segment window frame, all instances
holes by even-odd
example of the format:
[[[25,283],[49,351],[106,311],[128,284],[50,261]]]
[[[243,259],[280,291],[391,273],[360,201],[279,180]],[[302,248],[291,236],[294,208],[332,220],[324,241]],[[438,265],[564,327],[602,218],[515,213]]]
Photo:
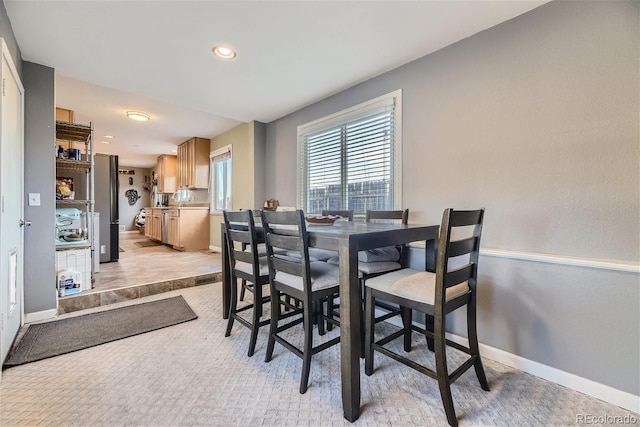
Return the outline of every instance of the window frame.
[[[393,176],[394,196],[392,209],[400,209],[402,205],[402,88],[389,93],[313,121],[297,126],[297,144],[296,161],[297,165],[296,176],[296,195],[297,205],[304,209],[306,208],[303,187],[305,186],[306,166],[302,160],[302,153],[305,137],[309,134],[318,132],[346,124],[349,122],[363,118],[385,106],[394,105],[394,155],[393,162],[394,172]]]
[[[228,210],[232,209],[233,193],[233,158],[232,145],[228,145],[210,152],[209,157],[209,162],[210,170],[209,174],[210,202],[210,213],[214,213],[221,214],[224,210]],[[215,173],[217,163],[226,162],[224,161],[229,161],[231,169],[228,199],[228,206],[221,210],[216,207],[217,194],[217,183]],[[227,152],[229,157],[224,159],[214,160],[217,157],[227,154]]]

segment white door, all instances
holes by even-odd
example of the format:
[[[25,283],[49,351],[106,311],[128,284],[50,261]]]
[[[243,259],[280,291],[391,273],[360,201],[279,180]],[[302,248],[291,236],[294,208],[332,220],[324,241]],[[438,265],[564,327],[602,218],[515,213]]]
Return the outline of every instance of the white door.
[[[23,243],[24,239],[23,212],[24,165],[23,160],[24,147],[23,128],[23,88],[4,39],[0,38],[2,46],[2,58],[1,81],[2,100],[0,106],[0,259],[0,321],[1,325],[0,360],[4,361],[22,323],[23,257]]]

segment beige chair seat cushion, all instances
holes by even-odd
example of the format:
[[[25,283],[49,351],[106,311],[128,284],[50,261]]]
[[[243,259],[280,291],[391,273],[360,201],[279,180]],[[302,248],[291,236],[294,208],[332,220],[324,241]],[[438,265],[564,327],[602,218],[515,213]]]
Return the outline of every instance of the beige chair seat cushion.
[[[337,256],[337,252],[335,251],[328,250],[317,248],[308,248],[309,254],[310,262],[317,261],[325,261],[332,257]],[[301,258],[302,254],[298,251],[287,251],[286,254],[291,257]]]
[[[370,274],[374,273],[390,271],[402,268],[400,264],[396,262],[376,262],[370,263],[358,262],[358,272],[359,278],[362,278],[364,274]],[[338,266],[339,264],[339,257],[334,257],[330,258],[325,262]]]
[[[358,256],[358,260],[362,262],[377,262],[400,261],[400,253],[398,249],[394,246],[389,247],[377,248],[364,251],[359,251]]]
[[[325,262],[315,261],[317,262],[310,262],[311,282],[312,291],[320,290],[336,286],[339,284],[339,269],[334,265],[329,264]],[[303,291],[303,282],[302,277],[280,271],[276,271],[275,280],[291,287]]]
[[[410,300],[416,301],[430,305],[434,305],[435,297],[435,273],[410,269],[402,269],[372,278],[366,281],[366,286],[375,289]],[[446,300],[448,301],[465,294],[470,291],[467,281],[448,288],[446,291]]]
[[[269,274],[267,257],[259,257],[258,260],[260,268],[259,269],[259,276],[265,276]],[[238,270],[248,274],[253,274],[253,269],[251,264],[241,261],[237,261],[235,266],[236,270]]]

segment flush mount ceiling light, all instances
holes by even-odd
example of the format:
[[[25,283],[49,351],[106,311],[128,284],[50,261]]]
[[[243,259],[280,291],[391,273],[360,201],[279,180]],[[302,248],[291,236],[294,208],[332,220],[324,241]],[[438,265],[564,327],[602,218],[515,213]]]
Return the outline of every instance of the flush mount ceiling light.
[[[126,114],[130,119],[138,121],[147,121],[150,119],[150,115],[142,112],[136,111],[127,111]]]
[[[230,48],[223,46],[219,45],[221,46],[215,46],[212,50],[215,55],[221,58],[226,59],[232,59],[236,57],[236,52]]]

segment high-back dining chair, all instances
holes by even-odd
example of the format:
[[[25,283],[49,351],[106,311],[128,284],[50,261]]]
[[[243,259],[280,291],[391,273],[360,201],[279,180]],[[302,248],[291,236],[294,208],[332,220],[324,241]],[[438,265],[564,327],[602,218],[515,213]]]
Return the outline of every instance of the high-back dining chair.
[[[336,266],[320,261],[310,261],[307,232],[303,212],[297,209],[296,211],[262,211],[262,222],[265,233],[270,280],[271,306],[271,320],[265,362],[271,362],[276,341],[303,360],[299,392],[303,395],[307,390],[312,355],[339,343],[340,337],[335,337],[317,346],[313,347],[313,324],[314,316],[318,316],[319,331],[324,321],[339,326],[339,322],[322,312],[323,301],[339,292],[339,272]],[[304,333],[304,342],[301,348],[289,341],[284,332],[302,322]],[[282,296],[294,298],[298,303],[300,308],[283,316],[280,303]],[[281,325],[279,320],[299,312],[303,316]],[[291,257],[281,252],[298,251],[301,257]]]
[[[223,215],[227,237],[231,276],[231,306],[225,336],[229,337],[235,320],[250,329],[251,333],[248,354],[249,358],[254,354],[259,327],[269,324],[269,319],[260,321],[263,311],[263,304],[269,302],[269,296],[263,294],[263,287],[269,283],[269,274],[266,256],[260,256],[254,219],[254,215],[250,209],[242,211],[224,211]],[[238,279],[242,279],[242,289],[253,293],[253,302],[238,308]],[[252,311],[250,319],[241,314],[250,310]]]
[[[446,209],[443,214],[437,253],[436,272],[420,271],[406,268],[372,278],[365,283],[365,372],[368,376],[373,374],[374,351],[380,352],[428,376],[437,379],[444,408],[448,422],[452,426],[457,426],[457,422],[450,385],[466,371],[473,366],[482,389],[489,390],[478,347],[476,327],[476,305],[477,269],[484,210],[460,211]],[[404,337],[404,351],[411,351],[411,334],[413,330],[434,339],[435,369],[424,366],[388,348],[387,344],[398,337]],[[386,337],[374,342],[374,306],[378,297],[402,306],[403,328]],[[463,306],[467,307],[468,348],[445,338],[447,314]],[[471,356],[450,374],[447,366],[446,344]],[[434,317],[434,328],[433,333],[412,323],[412,309]],[[455,241],[451,238],[454,228],[461,234],[468,231],[463,239],[457,232]],[[448,262],[456,257],[455,267]]]

